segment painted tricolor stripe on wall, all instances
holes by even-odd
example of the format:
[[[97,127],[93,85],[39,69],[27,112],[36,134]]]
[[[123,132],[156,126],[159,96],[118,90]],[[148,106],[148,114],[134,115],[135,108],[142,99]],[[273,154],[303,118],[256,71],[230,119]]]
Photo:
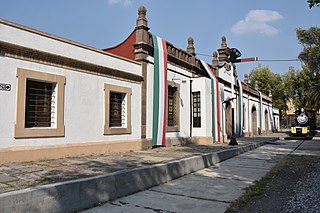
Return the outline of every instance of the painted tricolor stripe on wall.
[[[243,91],[242,84],[240,80],[238,80],[239,90],[239,135],[242,136],[243,134]]]
[[[220,107],[219,88],[219,83],[212,70],[207,63],[202,60],[200,61],[211,79],[212,95],[212,134],[214,141],[221,141],[220,126]]]
[[[154,80],[153,85],[154,83],[153,96],[153,116],[152,139],[152,146],[165,146],[166,132],[166,119],[167,85],[167,50],[166,41],[158,37],[153,35],[154,53]]]

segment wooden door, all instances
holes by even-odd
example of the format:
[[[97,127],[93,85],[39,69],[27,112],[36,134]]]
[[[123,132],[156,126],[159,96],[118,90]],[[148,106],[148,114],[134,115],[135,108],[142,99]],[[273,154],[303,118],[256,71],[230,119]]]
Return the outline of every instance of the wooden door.
[[[232,109],[231,104],[232,103],[228,102],[226,104],[226,113],[225,118],[226,130],[227,138],[230,139],[232,135]]]
[[[251,112],[251,120],[252,126],[251,131],[253,135],[258,135],[257,124],[257,111],[255,107],[253,105]]]
[[[268,113],[269,112],[265,111],[265,117],[264,115],[265,121],[265,133],[268,134],[269,132],[269,124]]]

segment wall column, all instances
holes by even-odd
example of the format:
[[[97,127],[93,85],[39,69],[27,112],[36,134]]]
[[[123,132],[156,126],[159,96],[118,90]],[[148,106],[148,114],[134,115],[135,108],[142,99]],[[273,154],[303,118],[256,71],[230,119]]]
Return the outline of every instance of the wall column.
[[[149,41],[149,35],[148,33],[149,29],[148,25],[148,21],[146,17],[147,10],[144,6],[140,6],[138,10],[138,18],[137,18],[135,30],[136,30],[136,41],[134,45],[134,48],[135,60],[140,62],[141,63],[142,75],[144,79],[141,86],[141,137],[142,139],[146,139],[146,130],[147,114],[146,110],[147,104],[147,63],[148,65],[147,57],[149,53],[148,54],[147,48]]]

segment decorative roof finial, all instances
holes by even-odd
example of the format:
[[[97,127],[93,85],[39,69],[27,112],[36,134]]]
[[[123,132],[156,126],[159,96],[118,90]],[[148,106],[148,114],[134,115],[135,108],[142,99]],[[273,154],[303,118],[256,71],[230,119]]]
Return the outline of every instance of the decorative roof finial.
[[[192,54],[194,57],[196,55],[194,45],[194,39],[191,37],[189,37],[188,40],[187,52],[190,54]]]
[[[138,15],[141,16],[146,16],[147,9],[143,6],[140,6],[138,9]]]
[[[212,60],[212,65],[213,67],[217,67],[218,65],[218,55],[217,51],[214,51],[212,57],[213,57]]]
[[[218,48],[219,58],[218,57],[220,64],[226,64],[224,63],[229,62],[228,55],[229,57],[228,46],[227,48],[226,37],[224,36],[222,36],[221,48],[219,50]]]
[[[136,27],[142,26],[147,27],[148,27],[148,22],[146,16],[147,10],[144,6],[140,6],[138,9],[138,18],[136,23]]]
[[[227,37],[223,36],[222,37],[221,49],[227,48],[226,38]]]

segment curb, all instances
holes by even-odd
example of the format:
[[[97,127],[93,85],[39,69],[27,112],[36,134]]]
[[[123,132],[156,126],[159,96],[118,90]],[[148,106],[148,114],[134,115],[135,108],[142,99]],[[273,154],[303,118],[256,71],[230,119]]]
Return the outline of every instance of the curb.
[[[197,171],[211,166],[215,164],[266,144],[266,140],[262,142],[254,143],[235,148],[228,149],[213,153],[208,153],[183,159],[172,161],[167,163],[151,165],[129,170],[124,170],[103,175],[57,183],[39,186],[34,187],[17,191],[9,192],[0,194],[0,212],[72,212],[90,208],[105,202],[129,195],[172,180]]]

